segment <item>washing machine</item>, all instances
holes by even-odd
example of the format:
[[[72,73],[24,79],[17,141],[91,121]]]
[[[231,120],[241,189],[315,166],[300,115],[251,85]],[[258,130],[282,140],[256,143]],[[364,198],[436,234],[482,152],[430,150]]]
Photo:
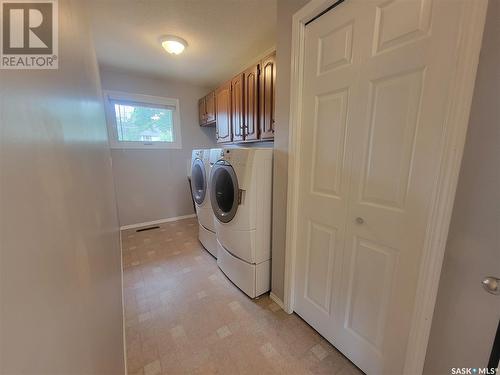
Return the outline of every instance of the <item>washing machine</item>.
[[[210,181],[210,199],[215,218],[215,230],[217,237],[217,263],[220,268],[232,282],[250,297],[254,298],[270,290],[271,250],[272,175],[272,168],[273,150],[269,148],[225,148],[218,150],[211,150],[210,159],[212,166]]]
[[[198,220],[199,232],[198,237],[203,246],[215,257],[217,256],[217,245],[214,222],[214,217],[210,202],[210,185],[209,181],[211,168],[209,160],[210,158],[210,149],[198,149],[192,151],[191,168],[191,178],[192,194],[195,205]]]

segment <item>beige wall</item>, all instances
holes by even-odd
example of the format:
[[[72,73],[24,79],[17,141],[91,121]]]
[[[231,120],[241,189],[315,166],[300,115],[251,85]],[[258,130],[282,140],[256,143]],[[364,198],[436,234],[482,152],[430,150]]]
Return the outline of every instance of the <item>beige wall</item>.
[[[273,205],[272,276],[272,292],[283,301],[284,283],[285,249],[286,229],[286,220],[288,152],[288,139],[290,96],[291,50],[292,15],[309,1],[307,0],[278,0],[277,13],[277,65],[276,98],[276,125],[274,147],[274,172]]]
[[[60,69],[56,71],[0,71],[0,222],[0,330],[0,374],[124,374],[124,366],[121,285],[121,260],[118,225],[109,151],[100,96],[98,70],[81,1],[59,0],[60,40]]]
[[[131,93],[178,98],[180,103],[182,150],[166,149],[145,150],[139,149],[115,149],[111,151],[118,204],[119,220],[121,226],[180,216],[194,213],[187,179],[188,161],[191,157],[192,148],[210,148],[215,147],[215,127],[201,128],[198,124],[198,99],[210,91],[204,88],[178,82],[171,82],[146,76],[136,75],[126,72],[106,70],[101,70],[101,76],[103,89],[122,91]]]
[[[500,276],[500,209],[500,108],[499,104],[500,82],[500,1],[490,0],[473,101],[467,138],[441,277],[424,370],[425,374],[449,374],[452,367],[486,367],[492,346],[496,328],[500,317],[500,297],[488,294],[481,288],[480,281],[487,276]]]

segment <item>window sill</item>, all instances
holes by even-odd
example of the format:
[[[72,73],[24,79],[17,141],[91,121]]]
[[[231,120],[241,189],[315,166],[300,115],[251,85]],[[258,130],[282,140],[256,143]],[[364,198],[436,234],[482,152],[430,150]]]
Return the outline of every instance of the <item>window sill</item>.
[[[178,144],[168,144],[154,143],[130,142],[125,143],[127,144],[115,143],[111,143],[110,146],[111,149],[140,149],[144,150],[155,149],[171,149],[178,150],[182,149],[182,145]]]

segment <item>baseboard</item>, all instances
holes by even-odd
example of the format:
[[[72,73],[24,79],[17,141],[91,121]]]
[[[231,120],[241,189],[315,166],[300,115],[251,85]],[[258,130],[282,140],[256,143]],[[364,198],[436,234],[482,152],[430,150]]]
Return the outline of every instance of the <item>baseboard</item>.
[[[271,299],[272,300],[277,304],[278,304],[279,307],[284,310],[284,305],[283,301],[274,294],[272,293],[274,292],[270,292],[270,295],[269,295]]]
[[[188,214],[190,215],[186,215],[168,218],[153,221],[134,224],[122,226],[121,225],[120,230],[122,230],[133,229],[138,228],[165,223],[184,219],[196,217],[196,214]]]

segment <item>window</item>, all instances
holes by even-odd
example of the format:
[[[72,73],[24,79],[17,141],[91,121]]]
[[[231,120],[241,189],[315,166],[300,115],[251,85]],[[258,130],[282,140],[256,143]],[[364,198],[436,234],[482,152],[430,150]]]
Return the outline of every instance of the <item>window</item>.
[[[177,99],[108,91],[104,93],[107,117],[108,131],[112,148],[182,148],[181,141],[180,127],[179,104]]]

